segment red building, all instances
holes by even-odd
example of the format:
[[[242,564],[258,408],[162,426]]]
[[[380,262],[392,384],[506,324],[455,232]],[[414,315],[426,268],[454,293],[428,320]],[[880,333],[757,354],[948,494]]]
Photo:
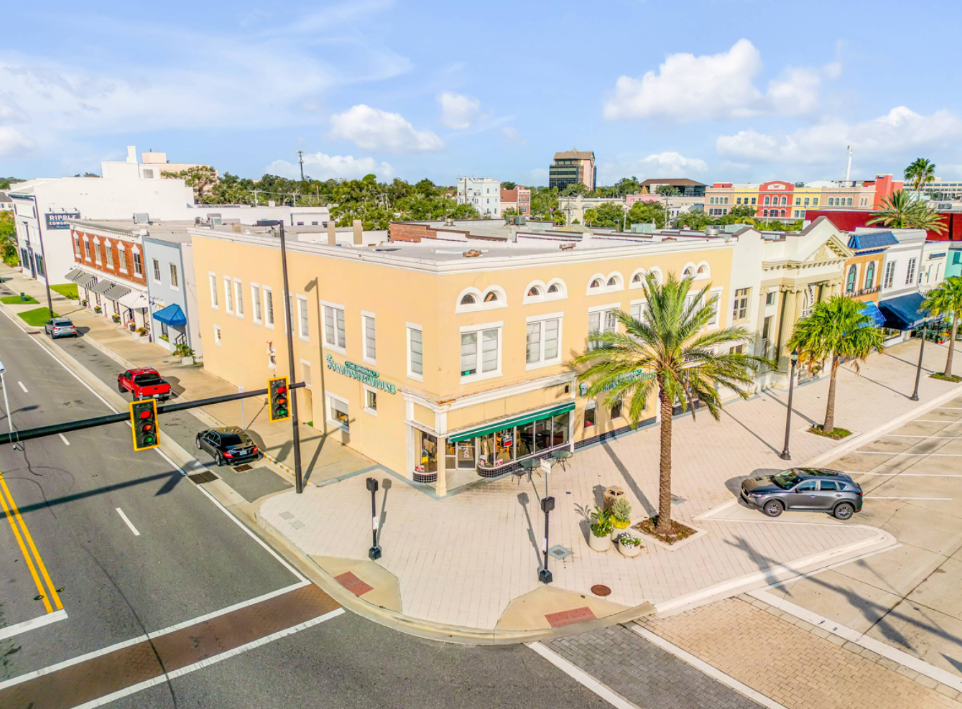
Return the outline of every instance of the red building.
[[[809,209],[806,213],[806,221],[813,221],[821,216],[827,217],[839,230],[851,232],[859,227],[880,228],[886,228],[882,225],[869,225],[868,221],[874,217],[876,212],[869,210],[817,210]],[[946,232],[940,235],[932,231],[927,231],[927,241],[962,241],[962,212],[940,212],[942,220],[946,227]]]
[[[503,188],[500,190],[501,210],[503,215],[505,210],[510,208],[516,210],[517,214],[528,216],[531,214],[530,210],[531,190],[522,185],[517,185],[514,189],[508,190]]]
[[[779,181],[772,181],[760,185],[756,216],[765,219],[791,217],[792,211],[794,184],[789,182]]]

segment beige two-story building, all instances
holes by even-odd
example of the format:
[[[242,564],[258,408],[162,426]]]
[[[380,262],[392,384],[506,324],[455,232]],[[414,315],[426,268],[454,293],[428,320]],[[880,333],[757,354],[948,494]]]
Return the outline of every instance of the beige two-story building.
[[[299,394],[300,419],[389,468],[418,482],[436,486],[438,494],[477,476],[497,477],[517,468],[522,460],[564,449],[571,450],[630,430],[622,406],[606,407],[602,398],[587,398],[568,362],[585,349],[588,332],[617,328],[614,310],[641,313],[644,274],[697,273],[696,287],[709,285],[719,304],[727,304],[734,244],[715,238],[636,242],[587,239],[577,244],[519,233],[513,242],[424,240],[420,243],[386,243],[376,247],[287,241],[296,380],[308,384]],[[288,373],[279,239],[268,229],[248,228],[241,233],[216,228],[191,230],[207,370],[245,388],[264,388],[267,378]],[[719,306],[709,328],[728,325],[727,307]],[[655,423],[657,407],[653,400],[644,412],[643,423]]]

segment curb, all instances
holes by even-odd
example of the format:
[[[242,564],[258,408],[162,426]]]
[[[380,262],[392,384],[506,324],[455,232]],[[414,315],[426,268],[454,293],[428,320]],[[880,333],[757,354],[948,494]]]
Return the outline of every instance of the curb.
[[[252,511],[252,516],[262,536],[271,540],[272,546],[297,559],[301,568],[308,567],[308,577],[340,604],[363,618],[406,634],[426,639],[465,645],[503,645],[522,644],[574,635],[632,621],[655,612],[655,607],[648,602],[599,619],[548,630],[486,630],[446,624],[416,618],[369,603],[341,586],[332,576],[307,554],[295,546],[278,530],[259,514],[259,508],[270,495],[258,500]]]

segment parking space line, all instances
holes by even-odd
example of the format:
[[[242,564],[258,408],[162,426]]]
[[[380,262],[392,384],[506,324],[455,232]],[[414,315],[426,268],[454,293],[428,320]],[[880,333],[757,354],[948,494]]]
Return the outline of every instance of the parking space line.
[[[887,473],[873,472],[848,472],[849,475],[885,476],[925,477],[944,478],[962,478],[962,474],[933,474],[898,472]]]
[[[122,510],[119,506],[116,510],[119,515],[135,536],[140,536],[139,532]]]
[[[900,437],[909,438],[932,439],[948,439],[950,440],[955,439],[962,438],[962,435],[958,436],[946,436],[924,435],[898,434],[886,434],[882,437]]]
[[[29,393],[27,389],[23,383],[19,381],[18,382],[18,383],[21,388],[25,393]]]
[[[902,452],[898,453],[885,451],[855,451],[855,453],[860,454],[890,455],[913,456],[927,457],[931,456],[946,457],[962,457],[962,454],[929,453],[920,453]]]
[[[31,535],[26,525],[21,516],[14,499],[7,486],[2,473],[0,473],[0,487],[7,498],[14,515],[23,533],[23,536],[36,561],[37,566],[49,590],[49,594],[58,610],[64,608],[54,585],[48,573],[44,563],[34,543]],[[47,605],[46,594],[41,592],[44,597],[45,606]]]
[[[884,496],[866,495],[864,499],[904,500],[935,501],[952,501],[954,498],[938,497],[917,497],[895,496]]]
[[[62,433],[57,434],[59,435],[65,445],[69,446],[71,444],[70,443],[67,439]]]

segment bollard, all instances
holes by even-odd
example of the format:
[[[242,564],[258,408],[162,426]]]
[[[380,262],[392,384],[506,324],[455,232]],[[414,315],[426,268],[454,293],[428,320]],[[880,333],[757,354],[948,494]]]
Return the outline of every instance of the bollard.
[[[370,477],[366,479],[367,489],[371,492],[372,508],[372,546],[368,553],[371,560],[378,560],[381,556],[381,550],[378,544],[378,519],[376,509],[376,494],[378,490],[378,482],[376,478]]]

